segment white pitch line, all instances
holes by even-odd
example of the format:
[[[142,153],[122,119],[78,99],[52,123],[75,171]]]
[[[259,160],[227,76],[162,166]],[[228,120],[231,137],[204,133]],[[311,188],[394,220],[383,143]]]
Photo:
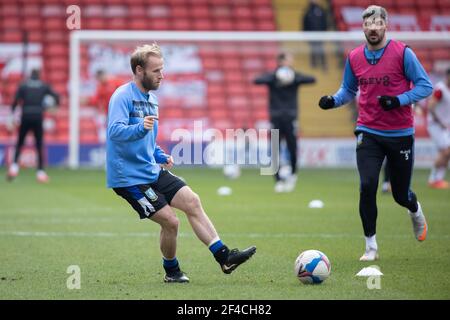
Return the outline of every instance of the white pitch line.
[[[46,232],[24,231],[0,231],[0,236],[36,237],[84,237],[111,238],[116,237],[120,238],[125,237],[139,237],[146,238],[153,237],[155,238],[160,236],[159,232],[146,232],[126,233],[104,232]],[[362,235],[337,233],[336,234],[318,233],[221,233],[222,238],[303,238],[329,238],[333,239],[340,238],[362,238]],[[401,234],[399,235],[383,235],[384,238],[389,238],[404,239],[413,237],[410,235]],[[178,234],[179,237],[194,238],[194,233],[182,233],[184,232]],[[449,239],[450,235],[431,236],[435,239]]]
[[[104,217],[106,218],[94,218],[85,216],[87,217],[73,218],[43,218],[39,219],[35,218],[31,218],[27,219],[28,218],[0,219],[1,224],[13,224],[17,225],[30,224],[43,224],[41,225],[50,224],[62,224],[66,225],[71,224],[82,224],[103,223],[107,223],[111,222],[118,223],[116,222],[124,223],[132,220],[123,218]]]

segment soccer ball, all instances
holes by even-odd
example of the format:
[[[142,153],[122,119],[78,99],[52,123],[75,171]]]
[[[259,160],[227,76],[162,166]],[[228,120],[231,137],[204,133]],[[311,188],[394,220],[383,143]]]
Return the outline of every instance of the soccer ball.
[[[316,250],[308,250],[301,253],[296,259],[294,268],[295,274],[302,283],[307,284],[319,284],[329,277],[331,270],[331,265],[326,255],[320,251]]]
[[[275,74],[278,81],[282,86],[285,86],[290,84],[294,81],[295,77],[295,73],[293,69],[289,67],[285,66],[278,68]]]
[[[52,109],[56,107],[56,101],[54,97],[52,95],[46,94],[44,97],[42,104],[45,109]]]
[[[226,178],[227,177],[229,179],[236,179],[240,177],[241,173],[241,171],[239,165],[235,164],[231,165],[225,165],[223,168],[223,172]]]

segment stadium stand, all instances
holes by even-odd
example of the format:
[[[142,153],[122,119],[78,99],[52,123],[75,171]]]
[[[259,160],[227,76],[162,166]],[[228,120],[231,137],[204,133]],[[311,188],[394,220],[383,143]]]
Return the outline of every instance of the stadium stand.
[[[82,12],[82,28],[90,30],[104,29],[109,30],[173,30],[258,31],[300,31],[300,18],[307,6],[307,0],[103,0],[77,0]],[[277,43],[260,51],[257,44],[249,44],[239,53],[227,49],[231,44],[215,45],[214,50],[201,49],[200,56],[207,83],[207,106],[201,110],[192,110],[169,104],[165,106],[164,117],[172,119],[185,119],[206,118],[212,127],[256,127],[267,119],[267,93],[265,89],[252,85],[251,81],[256,74],[275,67],[274,56],[280,49]],[[66,27],[66,7],[74,2],[67,0],[2,0],[0,4],[0,43],[22,43],[25,31],[30,43],[40,44],[43,63],[43,78],[52,84],[58,93],[62,95],[62,106],[56,115],[49,116],[49,122],[57,124],[46,130],[47,141],[66,143],[68,134],[68,73],[69,67],[68,38],[70,33]],[[316,76],[321,86],[310,86],[301,90],[300,134],[306,136],[350,136],[352,128],[351,110],[331,112],[326,114],[317,112],[317,98],[325,92],[335,92],[342,78],[342,64],[333,44],[326,44],[330,70],[324,74],[311,69],[306,61],[310,58],[307,44],[303,47],[295,48],[297,69]],[[450,0],[402,1],[378,0],[378,4],[383,5],[389,10],[394,30],[450,30]],[[325,0],[321,3],[330,10],[336,30],[351,30],[360,26],[359,10],[370,4],[368,0]],[[415,51],[428,71],[432,70],[436,61],[450,60],[450,51],[418,47]],[[19,74],[9,74],[0,78],[1,104],[7,107],[12,101],[17,85],[21,79]],[[89,117],[82,117],[81,143],[96,143],[98,139],[93,120]],[[6,128],[5,123],[0,123],[0,143],[11,143],[13,135]],[[82,74],[87,68],[87,49],[82,47]],[[6,66],[2,62],[0,70]],[[285,49],[291,49],[287,43]]]
[[[76,1],[82,10],[82,29],[133,30],[160,30],[275,31],[276,27],[271,0],[232,1],[214,0],[153,0],[149,1],[139,0],[118,1],[114,0]],[[56,116],[51,116],[56,124],[53,130],[46,130],[47,141],[67,142],[68,116],[68,84],[69,61],[68,50],[69,32],[66,28],[66,7],[72,1],[37,0],[17,1],[4,0],[0,4],[1,28],[0,42],[22,43],[23,35],[27,31],[29,41],[42,44],[43,78],[52,84],[62,96],[62,105]],[[274,68],[272,60],[278,50],[275,46],[269,53],[250,49],[240,55],[225,56],[220,52],[226,52],[226,48],[218,46],[214,52],[200,52],[205,73],[213,70],[221,73],[225,84],[220,85],[212,80],[208,81],[208,107],[204,110],[186,110],[175,105],[167,105],[163,117],[180,118],[209,118],[213,126],[225,128],[227,125],[247,127],[254,127],[257,121],[267,119],[266,100],[262,99],[267,93],[251,86],[251,77],[269,67]],[[0,89],[3,105],[7,106],[12,102],[15,91],[20,80],[20,76],[13,75],[2,78]],[[83,117],[81,123],[81,143],[94,143],[98,140],[94,122],[90,117]],[[12,135],[1,123],[0,128],[0,138],[5,142],[12,141]],[[86,70],[86,50],[82,50],[81,67]],[[246,76],[236,70],[247,70]]]

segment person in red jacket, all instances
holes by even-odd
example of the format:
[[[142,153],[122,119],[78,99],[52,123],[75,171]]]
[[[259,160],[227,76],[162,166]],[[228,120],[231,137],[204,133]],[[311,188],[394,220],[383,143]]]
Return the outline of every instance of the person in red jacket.
[[[108,112],[108,107],[109,101],[112,95],[117,88],[122,84],[121,80],[114,77],[108,76],[104,70],[101,69],[96,72],[97,88],[95,95],[90,99],[89,103],[94,106],[98,108],[98,116],[96,120],[98,131],[99,143],[105,143],[106,139],[106,120]]]

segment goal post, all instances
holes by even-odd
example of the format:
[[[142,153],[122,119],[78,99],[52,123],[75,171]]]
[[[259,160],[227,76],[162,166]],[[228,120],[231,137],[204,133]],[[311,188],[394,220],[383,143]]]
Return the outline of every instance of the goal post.
[[[236,55],[243,55],[251,44],[253,51],[263,50],[267,47],[270,53],[274,53],[273,46],[290,51],[305,50],[310,42],[322,42],[329,46],[336,46],[340,44],[346,48],[354,47],[364,42],[364,35],[362,31],[337,32],[220,32],[198,31],[135,31],[85,30],[77,30],[70,33],[70,69],[69,92],[69,131],[68,164],[70,168],[75,169],[80,166],[80,119],[81,89],[83,80],[81,75],[82,63],[81,58],[83,45],[98,44],[113,46],[118,43],[127,44],[129,48],[147,43],[157,42],[164,46],[173,44],[177,46],[202,45],[219,46],[224,43],[231,43],[235,44],[232,48],[237,51]],[[414,48],[442,48],[450,50],[450,33],[446,32],[388,32],[388,38],[402,41]],[[342,79],[342,69],[340,69],[337,78]],[[253,60],[249,62],[249,68],[253,68],[251,63],[258,63]],[[267,69],[267,64],[258,66],[262,69]],[[336,91],[341,83],[340,82],[334,84]],[[248,70],[242,70],[243,74]]]

